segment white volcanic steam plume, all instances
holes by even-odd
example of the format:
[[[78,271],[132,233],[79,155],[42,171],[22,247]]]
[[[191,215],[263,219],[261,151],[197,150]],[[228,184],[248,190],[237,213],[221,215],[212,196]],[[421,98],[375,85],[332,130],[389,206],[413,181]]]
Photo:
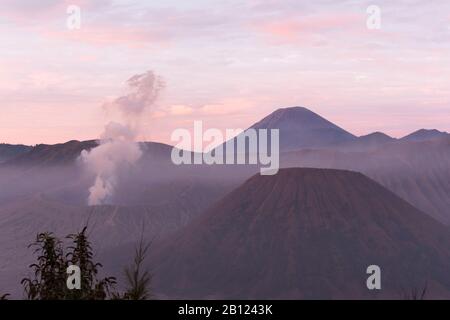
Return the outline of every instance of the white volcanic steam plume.
[[[139,144],[136,140],[140,130],[140,121],[142,117],[154,104],[159,92],[163,87],[163,81],[151,71],[131,77],[127,82],[129,93],[112,101],[105,104],[104,106],[107,110],[118,111],[120,120],[116,122],[111,122],[107,124],[103,133],[100,138],[100,145],[90,151],[83,151],[81,156],[84,163],[96,176],[94,185],[89,190],[88,205],[97,205],[106,203],[113,194],[119,178],[120,173],[136,163],[142,155]]]

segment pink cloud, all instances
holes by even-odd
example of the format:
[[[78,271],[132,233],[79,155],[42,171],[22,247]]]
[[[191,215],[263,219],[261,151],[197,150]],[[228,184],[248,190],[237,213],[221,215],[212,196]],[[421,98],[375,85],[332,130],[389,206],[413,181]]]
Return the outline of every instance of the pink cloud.
[[[126,45],[130,47],[141,47],[150,44],[168,42],[168,32],[148,25],[136,24],[129,18],[126,11],[122,11],[113,6],[111,0],[90,1],[86,0],[44,0],[36,3],[22,0],[6,0],[0,4],[0,10],[10,23],[46,38],[60,40],[65,40],[97,45]],[[69,30],[66,26],[66,21],[69,16],[67,8],[72,5],[80,6],[81,12],[81,25],[80,29]],[[104,12],[101,16],[98,12]]]
[[[170,114],[176,116],[178,116],[189,115],[193,113],[193,108],[189,106],[185,105],[172,105],[169,110]]]
[[[365,16],[358,14],[343,14],[337,13],[335,14],[320,14],[305,16],[288,17],[269,21],[263,21],[255,24],[256,29],[264,34],[288,41],[295,41],[306,36],[312,36],[328,32],[356,30],[365,28]]]
[[[66,9],[71,5],[79,6],[84,11],[90,11],[103,9],[111,5],[112,1],[110,0],[100,0],[96,1],[86,0],[41,0],[37,1],[21,0],[2,0],[0,4],[0,12],[13,22],[22,25],[38,24],[40,25],[44,24],[53,19],[65,19],[67,15]]]
[[[134,27],[101,26],[86,26],[76,30],[71,30],[65,29],[56,31],[52,30],[43,31],[44,36],[62,40],[73,41],[101,46],[108,45],[125,45],[134,48],[139,48],[144,46],[157,44],[160,45],[167,45],[170,37],[157,31],[146,30]]]

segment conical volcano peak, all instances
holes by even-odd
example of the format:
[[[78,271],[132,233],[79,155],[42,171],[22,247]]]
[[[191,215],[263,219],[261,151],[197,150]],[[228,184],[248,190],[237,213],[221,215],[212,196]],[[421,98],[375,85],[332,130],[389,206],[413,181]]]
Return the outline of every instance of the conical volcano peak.
[[[278,109],[252,126],[253,129],[280,129],[280,147],[282,151],[293,150],[304,148],[320,148],[348,142],[357,138],[353,135],[336,125],[317,114],[304,107],[297,106]]]
[[[386,272],[383,290],[380,297],[392,298],[398,297],[398,289],[412,284],[409,274],[417,275],[417,283],[432,282],[448,290],[450,286],[448,279],[449,250],[442,250],[442,244],[450,243],[448,229],[374,181],[360,173],[348,171],[327,169],[288,168],[280,170],[276,176],[255,175],[211,207],[195,222],[169,239],[153,252],[152,261],[162,261],[157,267],[160,271],[154,280],[155,288],[167,296],[178,296],[200,299],[207,297],[249,299],[360,299],[373,297],[363,277],[368,267],[376,261]],[[434,297],[441,296],[435,289],[430,289]],[[423,273],[423,269],[431,271],[432,277]],[[448,296],[448,291],[441,291]]]
[[[306,128],[337,128],[337,126],[315,113],[308,109],[304,107],[300,107],[290,107],[282,108],[278,109],[263,119],[253,126],[253,128],[266,128],[271,129],[275,128],[282,129],[292,129],[301,127]]]

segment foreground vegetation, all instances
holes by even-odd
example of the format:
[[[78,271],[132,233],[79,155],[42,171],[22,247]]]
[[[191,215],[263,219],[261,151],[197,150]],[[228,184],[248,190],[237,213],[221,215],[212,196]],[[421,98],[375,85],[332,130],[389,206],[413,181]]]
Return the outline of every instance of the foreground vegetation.
[[[143,300],[151,298],[150,287],[152,277],[148,270],[142,268],[150,245],[144,242],[143,237],[136,248],[134,260],[132,264],[124,269],[124,273],[126,281],[126,288],[122,293],[115,289],[117,282],[115,277],[99,277],[99,272],[103,265],[93,260],[93,252],[91,244],[86,233],[88,227],[84,227],[81,232],[66,236],[70,243],[65,249],[62,241],[53,234],[47,232],[38,234],[34,243],[30,245],[37,256],[37,261],[29,266],[33,271],[33,277],[23,279],[20,283],[24,286],[25,297],[30,300],[101,300],[110,299],[133,300]],[[80,276],[80,289],[69,289],[67,282],[68,277],[67,270],[71,265],[78,266],[81,271]],[[6,300],[9,294],[0,295],[0,300]]]

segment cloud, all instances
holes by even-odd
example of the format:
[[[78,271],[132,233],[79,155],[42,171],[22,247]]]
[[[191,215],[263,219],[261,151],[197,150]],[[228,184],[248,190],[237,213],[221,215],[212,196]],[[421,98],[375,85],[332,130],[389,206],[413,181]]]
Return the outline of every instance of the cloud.
[[[171,107],[170,105],[169,112],[170,114],[175,116],[188,115],[192,114],[194,111],[192,107],[185,105],[172,105]]]
[[[120,27],[112,25],[108,26],[85,26],[78,30],[73,30],[73,31],[62,29],[55,30],[49,29],[42,32],[43,36],[60,40],[64,40],[72,42],[78,42],[96,46],[100,46],[125,45],[131,48],[141,48],[147,46],[152,46],[156,45],[161,46],[166,46],[169,42],[169,37],[165,34],[150,30],[145,30],[135,27]]]
[[[349,13],[344,14],[338,12],[334,13],[324,13],[304,16],[282,17],[259,22],[254,24],[255,30],[265,35],[289,42],[297,42],[300,40],[310,39],[332,33],[344,33],[348,35],[351,33],[360,33],[366,29],[365,21],[366,17],[363,13],[359,14]]]
[[[206,104],[201,107],[200,111],[202,115],[227,115],[242,114],[245,112],[250,112],[253,107],[254,109],[257,99],[252,100],[248,99],[240,98],[228,98],[219,102],[210,104]]]
[[[233,18],[233,13],[228,10],[216,10],[212,11],[206,8],[183,8],[177,5],[162,6],[141,1],[124,5],[110,0],[91,1],[87,0],[45,0],[41,1],[5,0],[7,3],[0,3],[0,12],[7,17],[8,21],[18,26],[23,27],[46,38],[84,43],[97,46],[114,45],[124,45],[134,48],[156,45],[167,45],[178,40],[200,38],[204,37],[217,39],[231,30],[230,26],[236,22]],[[71,30],[66,29],[67,9],[68,5],[78,5],[81,10],[81,29]],[[233,29],[240,27],[235,25]]]
[[[6,17],[17,24],[24,25],[36,24],[43,25],[48,25],[54,20],[66,19],[67,15],[66,10],[69,5],[76,5],[86,11],[97,12],[101,10],[104,10],[112,5],[112,0],[98,0],[94,1],[88,0],[41,0],[37,1],[23,0],[2,0],[0,3],[0,12]]]

